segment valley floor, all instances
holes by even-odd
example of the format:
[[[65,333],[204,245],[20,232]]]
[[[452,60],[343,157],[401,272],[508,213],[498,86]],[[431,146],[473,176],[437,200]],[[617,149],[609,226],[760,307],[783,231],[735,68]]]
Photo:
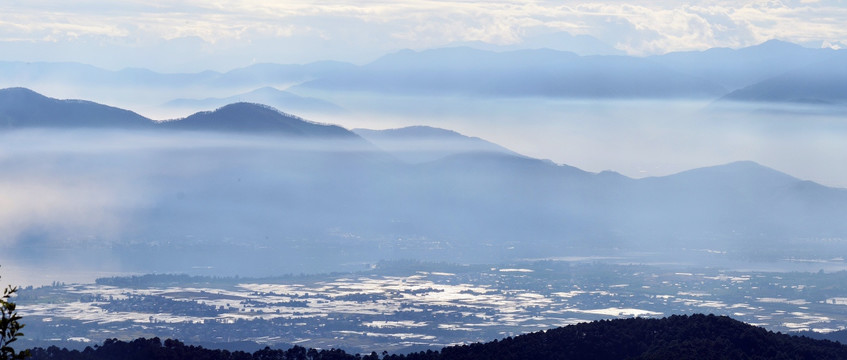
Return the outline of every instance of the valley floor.
[[[376,349],[395,351],[440,347],[450,344],[493,339],[592,320],[628,317],[660,317],[673,314],[708,313],[724,315],[772,330],[785,332],[804,330],[827,332],[847,329],[847,272],[827,273],[728,271],[713,269],[669,269],[656,266],[606,264],[587,262],[541,261],[503,266],[469,266],[417,263],[388,263],[366,272],[292,276],[262,279],[197,277],[178,275],[152,275],[98,279],[94,284],[65,284],[23,289],[17,299],[27,329],[23,345],[76,344],[83,347],[110,338],[129,339],[155,336],[205,344],[247,342],[276,346],[295,344],[314,348],[338,348],[367,352]]]

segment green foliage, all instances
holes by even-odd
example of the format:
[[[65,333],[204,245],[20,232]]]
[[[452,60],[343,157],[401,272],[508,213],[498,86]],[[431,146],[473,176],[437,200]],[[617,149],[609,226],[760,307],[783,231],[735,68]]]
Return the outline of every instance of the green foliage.
[[[11,360],[24,359],[29,357],[29,351],[27,350],[16,353],[10,345],[17,340],[18,337],[25,335],[19,331],[25,326],[19,321],[23,318],[16,312],[16,304],[9,299],[18,291],[17,287],[10,286],[3,291],[3,295],[0,299],[0,360]]]

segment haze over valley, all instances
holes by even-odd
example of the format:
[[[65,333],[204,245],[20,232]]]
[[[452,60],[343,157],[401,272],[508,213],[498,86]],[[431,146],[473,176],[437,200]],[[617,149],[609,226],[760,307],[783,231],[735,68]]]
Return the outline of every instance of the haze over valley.
[[[842,25],[847,13],[832,1],[672,6],[668,4],[499,4],[434,2],[388,5],[328,2],[316,7],[249,1],[207,6],[180,2],[170,5],[120,4],[102,13],[94,0],[83,10],[62,5],[43,13],[40,5],[0,5],[0,45],[0,270],[3,282],[22,286],[14,299],[27,324],[25,345],[83,347],[116,338],[160,337],[231,349],[292,346],[406,352],[495,339],[601,319],[715,313],[771,330],[842,340],[847,329],[845,277],[847,270],[847,103],[847,36]]]
[[[155,121],[133,112],[86,101],[53,99],[23,88],[0,89],[4,125],[3,180],[9,210],[2,225],[7,250],[25,263],[45,268],[138,273],[154,272],[262,276],[285,273],[361,270],[382,260],[395,259],[464,263],[489,263],[576,256],[601,256],[639,263],[665,262],[750,267],[788,266],[799,259],[823,262],[833,270],[843,266],[847,190],[804,180],[751,161],[736,161],[662,176],[636,179],[612,171],[590,172],[572,166],[526,156],[497,144],[444,129],[419,126],[388,130],[348,130],[340,126],[311,122],[264,105],[236,103],[173,120]],[[234,256],[241,261],[223,261]]]

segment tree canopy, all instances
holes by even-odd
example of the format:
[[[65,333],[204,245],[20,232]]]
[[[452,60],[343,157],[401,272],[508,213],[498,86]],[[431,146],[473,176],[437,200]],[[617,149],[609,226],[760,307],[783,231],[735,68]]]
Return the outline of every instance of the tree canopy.
[[[11,360],[24,359],[29,356],[29,351],[25,350],[20,352],[15,352],[11,344],[15,342],[19,336],[25,335],[20,331],[25,325],[19,321],[23,318],[16,312],[16,304],[11,301],[11,297],[17,292],[17,288],[10,285],[3,291],[3,295],[0,299],[0,360]]]
[[[338,349],[312,349],[296,346],[286,350],[266,348],[251,354],[243,351],[212,350],[185,344],[177,340],[141,339],[125,342],[115,339],[107,340],[102,346],[88,347],[82,351],[62,349],[53,346],[46,349],[36,348],[32,350],[33,359],[72,360],[145,359],[286,360],[413,360],[530,359],[538,360],[553,359],[765,359],[847,359],[847,346],[834,342],[776,333],[723,316],[707,315],[676,315],[661,319],[636,318],[607,320],[584,323],[487,342],[445,347],[439,351],[430,350],[407,354],[384,354],[380,357],[376,352],[366,355],[350,354]]]

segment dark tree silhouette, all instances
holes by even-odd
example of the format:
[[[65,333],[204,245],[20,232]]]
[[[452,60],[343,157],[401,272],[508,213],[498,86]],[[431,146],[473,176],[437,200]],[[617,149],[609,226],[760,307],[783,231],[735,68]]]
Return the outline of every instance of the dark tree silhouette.
[[[692,315],[677,315],[662,319],[637,318],[596,321],[516,336],[485,343],[478,343],[445,347],[439,351],[429,350],[406,354],[382,353],[382,359],[376,351],[369,354],[349,354],[339,349],[308,349],[297,345],[287,350],[266,348],[250,353],[240,351],[212,350],[185,344],[177,340],[141,339],[125,342],[115,339],[106,340],[102,346],[88,347],[83,351],[63,349],[53,346],[46,349],[36,348],[32,350],[33,360],[91,360],[192,359],[215,360],[478,360],[526,360],[583,359],[589,360],[654,359],[748,359],[752,360],[791,359],[847,359],[847,347],[839,343],[775,333],[722,316],[696,314]]]
[[[29,351],[26,350],[16,353],[10,344],[16,341],[18,337],[25,335],[19,331],[25,326],[19,321],[23,318],[16,312],[16,304],[9,299],[17,292],[17,288],[10,285],[3,291],[3,295],[0,299],[0,360],[11,360],[24,359],[29,356]]]

